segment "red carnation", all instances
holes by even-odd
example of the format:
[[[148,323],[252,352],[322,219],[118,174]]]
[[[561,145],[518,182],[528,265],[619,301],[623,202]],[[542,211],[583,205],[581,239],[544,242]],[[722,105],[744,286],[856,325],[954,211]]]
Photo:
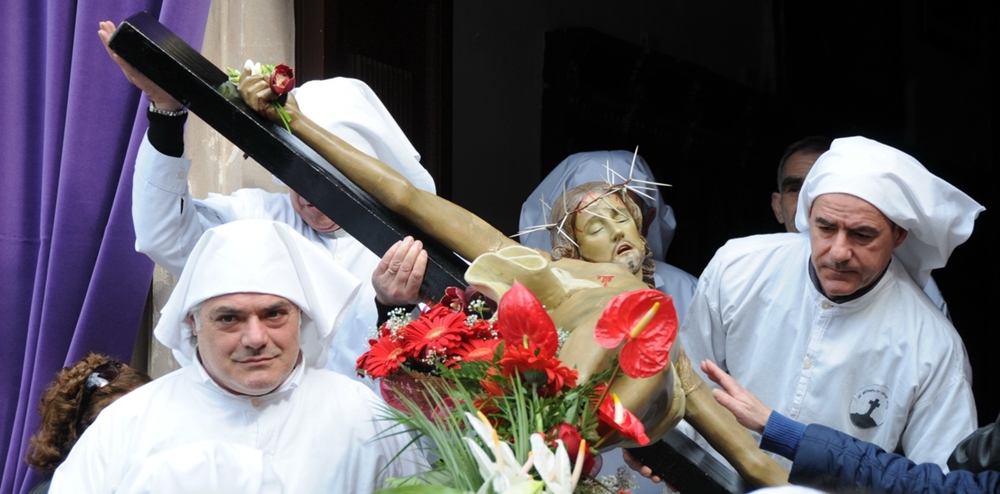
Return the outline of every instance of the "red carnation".
[[[290,92],[295,86],[295,78],[293,70],[285,64],[278,64],[275,67],[270,79],[270,86],[272,91],[279,96]]]

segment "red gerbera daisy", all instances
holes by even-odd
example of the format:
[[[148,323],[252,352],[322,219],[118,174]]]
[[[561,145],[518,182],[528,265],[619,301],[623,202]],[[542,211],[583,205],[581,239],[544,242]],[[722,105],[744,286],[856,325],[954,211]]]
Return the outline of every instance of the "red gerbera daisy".
[[[506,345],[504,353],[499,363],[503,375],[509,377],[514,376],[516,372],[524,382],[536,386],[541,396],[552,396],[564,387],[575,388],[578,375],[576,370],[562,366],[560,360],[546,354],[529,341],[526,349],[524,345]]]
[[[459,358],[459,361],[476,361],[478,360],[487,361],[492,359],[500,342],[500,339],[485,339],[473,338],[461,342],[452,352],[454,356]]]
[[[404,349],[395,341],[388,337],[377,340],[370,340],[371,347],[369,351],[361,355],[356,362],[356,368],[359,372],[363,371],[367,375],[374,378],[380,378],[388,376],[397,372],[402,364],[406,359]]]
[[[456,346],[462,340],[468,329],[465,323],[465,315],[461,313],[455,313],[446,307],[438,305],[421,315],[417,320],[413,321],[402,330],[403,345],[406,351],[414,355],[420,355],[427,349],[431,349],[437,352]]]

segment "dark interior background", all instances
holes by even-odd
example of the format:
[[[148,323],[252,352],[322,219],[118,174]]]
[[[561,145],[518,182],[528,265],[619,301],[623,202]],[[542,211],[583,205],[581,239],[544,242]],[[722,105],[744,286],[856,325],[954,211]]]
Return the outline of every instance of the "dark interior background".
[[[521,203],[547,172],[572,152],[605,149],[639,149],[660,181],[674,185],[662,191],[677,213],[678,228],[666,260],[697,276],[719,246],[729,238],[780,231],[768,204],[776,185],[775,168],[785,146],[806,135],[867,136],[909,152],[934,173],[956,185],[986,207],[970,240],[956,250],[947,267],[934,272],[971,358],[980,423],[992,422],[999,411],[990,306],[997,297],[995,170],[997,160],[995,50],[996,7],[987,0],[968,1],[799,2],[780,0],[741,0],[601,2],[596,0],[511,1],[503,2],[432,0],[297,0],[297,70],[302,80],[340,75],[357,77],[371,84],[418,148],[441,193],[510,234],[515,233]]]

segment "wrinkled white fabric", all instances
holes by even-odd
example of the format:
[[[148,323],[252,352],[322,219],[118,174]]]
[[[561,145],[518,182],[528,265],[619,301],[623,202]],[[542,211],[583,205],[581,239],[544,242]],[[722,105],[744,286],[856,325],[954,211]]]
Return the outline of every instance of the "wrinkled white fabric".
[[[946,318],[913,281],[895,257],[885,274],[867,294],[837,305],[823,296],[809,276],[810,249],[808,235],[784,233],[734,239],[721,248],[703,271],[679,338],[699,374],[698,362],[710,358],[773,410],[804,423],[820,423],[892,451],[899,447],[906,456],[917,463],[932,462],[944,467],[954,445],[976,429],[976,410],[971,387],[971,371],[962,340]],[[776,457],[787,469],[791,462]]]
[[[672,301],[678,317],[678,323],[683,324],[689,306],[697,285],[697,278],[678,268],[660,261],[655,261],[656,269],[654,276],[654,288],[672,297]]]
[[[293,94],[303,114],[326,130],[347,142],[357,149],[385,163],[406,177],[416,188],[435,193],[435,185],[430,176],[420,163],[420,156],[379,98],[364,81],[343,77],[336,77],[331,79],[310,81],[294,89]]]
[[[954,249],[968,239],[972,232],[975,219],[985,208],[957,188],[932,174],[914,158],[894,148],[860,136],[833,140],[830,150],[819,157],[809,172],[801,188],[796,216],[796,227],[802,232],[808,231],[808,215],[814,200],[821,195],[831,193],[849,194],[869,202],[895,223],[909,232],[908,238],[893,252],[920,287],[925,287],[932,270],[943,267]]]
[[[613,184],[622,183],[630,177],[639,180],[656,182],[648,165],[642,157],[628,151],[598,151],[577,153],[569,156],[553,169],[523,203],[518,228],[523,231],[529,228],[549,223],[549,207],[565,191],[589,182],[609,182]],[[654,258],[663,261],[677,225],[672,208],[665,203],[657,186],[650,186],[652,190],[639,189],[653,197],[653,202],[646,197],[642,198],[646,205],[655,207],[658,215],[650,225],[647,237]],[[551,252],[551,237],[547,230],[520,235],[518,239],[522,245]],[[631,166],[635,155],[635,167]],[[637,188],[644,185],[636,182]],[[609,173],[607,167],[614,171]],[[541,205],[543,199],[546,206]]]
[[[348,272],[331,261],[327,252],[310,242],[286,224],[268,220],[243,220],[224,224],[206,231],[196,245],[170,297],[164,306],[154,333],[157,339],[171,350],[180,364],[188,365],[195,359],[196,349],[190,337],[193,330],[188,315],[193,307],[213,297],[234,293],[264,293],[283,297],[297,305],[302,312],[300,344],[307,366],[323,366],[326,361],[326,352],[334,333],[358,290],[359,282]]]
[[[425,468],[426,464],[412,449],[390,464],[391,460],[406,444],[411,436],[386,434],[387,423],[373,419],[381,416],[379,400],[369,388],[329,370],[298,365],[286,382],[272,393],[258,397],[235,395],[219,388],[196,359],[193,364],[183,367],[124,396],[105,409],[85,432],[55,473],[49,494],[109,494],[117,491],[129,474],[160,453],[205,440],[222,441],[263,451],[262,461],[272,467],[287,493],[366,493],[384,487],[385,478],[411,475]]]
[[[239,444],[216,440],[206,440],[182,445],[151,455],[141,464],[127,473],[118,490],[117,494],[166,494],[189,493],[239,494],[285,494],[279,477],[267,460],[263,451]]]

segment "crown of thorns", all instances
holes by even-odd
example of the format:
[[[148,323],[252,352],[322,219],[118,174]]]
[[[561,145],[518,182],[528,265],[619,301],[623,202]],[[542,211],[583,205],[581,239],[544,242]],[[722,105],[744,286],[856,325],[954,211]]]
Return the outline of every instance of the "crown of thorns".
[[[572,216],[586,209],[610,195],[623,194],[627,191],[631,191],[654,202],[654,197],[646,192],[656,190],[656,186],[672,186],[668,184],[633,178],[638,147],[634,153],[627,178],[612,169],[609,162],[604,163],[605,174],[601,179],[609,186],[596,197],[588,201],[581,201],[575,209],[570,209],[570,205],[566,204],[566,181],[562,185],[562,205],[564,213],[558,223],[550,223],[532,226],[520,231],[511,237],[516,237],[530,233],[544,230],[550,231],[555,227],[561,236],[578,248],[579,246],[574,239],[565,233],[564,224]],[[540,198],[544,217],[550,217],[552,206],[547,204],[543,194]],[[590,213],[611,221],[611,219],[594,212]]]

